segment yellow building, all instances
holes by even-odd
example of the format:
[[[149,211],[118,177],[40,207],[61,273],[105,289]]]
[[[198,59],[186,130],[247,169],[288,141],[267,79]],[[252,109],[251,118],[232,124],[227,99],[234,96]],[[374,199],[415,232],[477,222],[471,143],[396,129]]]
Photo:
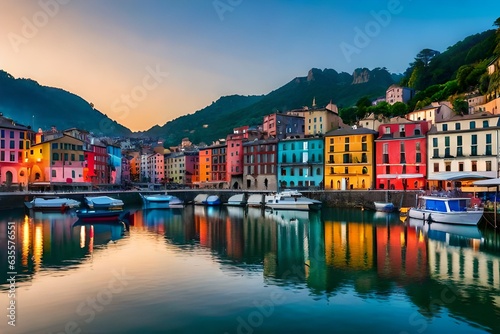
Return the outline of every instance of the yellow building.
[[[324,184],[326,190],[365,190],[373,187],[375,178],[375,149],[374,140],[379,132],[364,128],[344,128],[330,131],[325,134],[325,157]]]
[[[37,142],[31,147],[27,161],[29,162],[31,167],[30,180],[31,183],[44,182],[52,183],[57,182],[66,183],[83,182],[83,171],[86,164],[84,157],[83,141],[64,134],[64,135],[55,136],[51,139],[46,141],[40,141],[39,136]]]
[[[313,135],[324,134],[329,131],[341,127],[345,126],[341,118],[338,113],[336,105],[331,104],[326,107],[328,108],[318,109],[313,109],[309,110],[304,113],[305,131],[305,136],[309,136]]]

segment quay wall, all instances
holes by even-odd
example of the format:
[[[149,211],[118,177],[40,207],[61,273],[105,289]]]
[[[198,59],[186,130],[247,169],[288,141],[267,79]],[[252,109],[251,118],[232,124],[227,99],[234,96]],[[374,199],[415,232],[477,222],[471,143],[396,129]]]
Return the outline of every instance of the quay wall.
[[[300,192],[308,197],[322,201],[325,207],[363,208],[374,209],[373,201],[391,202],[397,207],[408,207],[415,206],[417,191],[396,191],[380,190],[360,191],[356,190],[340,191],[310,191],[306,190]],[[54,195],[62,197],[66,197],[81,201],[87,196],[92,196],[107,195],[112,197],[119,198],[127,205],[142,204],[139,193],[147,194],[156,193],[164,193],[164,191],[110,191],[108,192],[55,192],[46,193],[34,192],[18,192],[0,193],[0,210],[4,210],[24,208],[24,202],[30,201],[37,196],[49,196]],[[227,202],[228,198],[235,194],[244,192],[250,194],[271,194],[271,191],[249,191],[235,190],[213,189],[185,189],[183,190],[169,190],[168,193],[174,195],[187,202],[192,202],[197,195],[201,193],[206,193],[219,195],[223,203]]]

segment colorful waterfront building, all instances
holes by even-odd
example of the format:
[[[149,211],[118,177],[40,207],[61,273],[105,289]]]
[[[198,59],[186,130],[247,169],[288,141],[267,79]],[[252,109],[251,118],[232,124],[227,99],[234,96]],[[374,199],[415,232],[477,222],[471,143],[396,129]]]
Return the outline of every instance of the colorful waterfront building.
[[[456,115],[446,121],[438,122],[429,131],[427,135],[428,144],[428,179],[430,188],[450,190],[455,187],[450,178],[458,172],[463,173],[465,172],[473,178],[487,177],[492,178],[498,177],[500,160],[498,155],[500,127],[500,115],[494,115],[488,112],[482,112],[470,115]],[[462,191],[476,192],[471,180],[459,180]]]
[[[323,187],[324,149],[323,151],[324,139],[321,137],[313,137],[311,138],[287,139],[279,141],[278,146],[278,159],[277,178],[278,184],[281,189],[290,188],[298,188]]]
[[[277,190],[277,178],[276,174],[277,160],[277,151],[278,139],[274,138],[268,138],[270,139],[253,140],[243,143],[243,154],[244,172],[243,176],[244,180],[243,189],[252,190]]]
[[[347,190],[352,189],[365,190],[374,188],[375,176],[375,151],[374,140],[379,132],[363,128],[343,128],[330,131],[325,134],[324,155],[325,159],[324,182],[324,188],[327,190]]]
[[[427,165],[427,140],[426,135],[429,129],[429,123],[426,121],[409,121],[403,118],[398,117],[393,119],[391,123],[386,123],[379,126],[378,136],[375,140],[376,158],[376,189],[407,190],[423,189],[426,187]]]
[[[305,128],[304,133],[306,137],[317,135],[323,135],[329,131],[340,128],[345,126],[341,118],[338,113],[338,107],[334,104],[330,103],[327,107],[318,109],[312,109],[308,110],[304,113],[305,119]]]
[[[35,143],[30,150],[28,160],[33,164],[30,179],[30,183],[43,182],[48,182],[51,186],[55,183],[63,183],[68,184],[85,182],[84,175],[84,169],[86,165],[85,157],[84,142],[81,140],[60,132],[52,132],[45,135],[39,132],[36,137]]]
[[[227,163],[227,168],[226,168],[229,187],[234,189],[238,189],[242,187],[243,179],[243,141],[245,141],[249,138],[248,126],[243,126],[245,127],[235,128],[232,134],[230,134],[226,137],[227,149],[227,155],[226,159]]]
[[[34,132],[27,126],[18,124],[11,119],[4,116],[0,112],[0,183],[9,187],[16,184],[27,186],[30,175],[34,162],[29,159],[29,154],[30,146],[35,136]]]

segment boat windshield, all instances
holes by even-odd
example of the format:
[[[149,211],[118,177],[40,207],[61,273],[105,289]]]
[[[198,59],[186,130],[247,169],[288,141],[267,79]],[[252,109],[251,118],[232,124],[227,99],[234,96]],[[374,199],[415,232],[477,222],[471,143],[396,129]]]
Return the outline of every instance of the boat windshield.
[[[444,201],[428,199],[425,202],[425,208],[428,210],[443,212],[446,212],[446,206]]]
[[[467,211],[467,202],[465,199],[461,199],[459,200],[455,200],[449,201],[449,206],[451,211]]]

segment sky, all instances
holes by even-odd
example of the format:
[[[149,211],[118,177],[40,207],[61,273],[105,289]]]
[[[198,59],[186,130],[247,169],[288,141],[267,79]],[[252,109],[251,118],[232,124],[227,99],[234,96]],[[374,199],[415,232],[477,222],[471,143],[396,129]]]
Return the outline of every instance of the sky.
[[[493,23],[500,15],[500,0],[471,1],[383,0],[336,1],[332,0],[0,0],[0,68],[17,78],[31,78],[43,85],[61,88],[80,96],[108,116],[134,131],[142,131],[204,108],[221,97],[234,94],[247,95],[267,94],[297,77],[306,76],[311,68],[329,69],[351,73],[358,67],[386,67],[390,72],[403,73],[421,49],[430,48],[442,52],[465,37],[494,28]]]

